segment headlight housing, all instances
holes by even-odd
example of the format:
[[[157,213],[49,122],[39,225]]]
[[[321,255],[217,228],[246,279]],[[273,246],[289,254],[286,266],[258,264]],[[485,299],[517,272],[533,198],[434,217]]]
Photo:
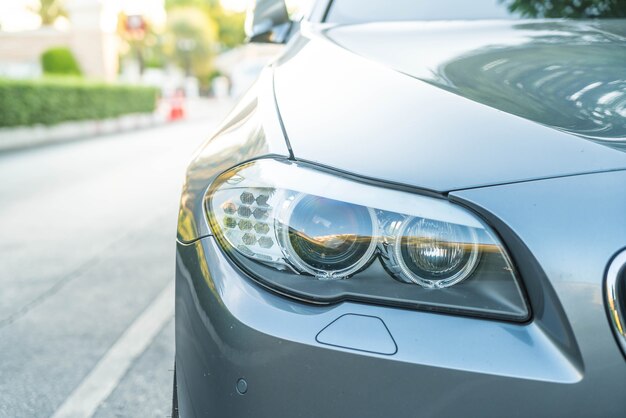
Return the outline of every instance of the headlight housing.
[[[521,286],[505,249],[495,234],[477,217],[463,208],[441,199],[370,185],[304,164],[283,160],[263,159],[236,167],[217,177],[207,192],[206,205],[210,228],[227,254],[256,281],[283,294],[315,303],[330,303],[349,300],[521,321],[528,320],[529,312]]]

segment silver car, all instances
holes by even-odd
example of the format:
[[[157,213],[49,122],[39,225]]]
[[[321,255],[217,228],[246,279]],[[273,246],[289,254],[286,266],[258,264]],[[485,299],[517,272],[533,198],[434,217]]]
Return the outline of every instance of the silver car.
[[[292,21],[282,0],[259,0],[250,12],[246,28],[252,42],[286,42],[284,53],[271,64],[190,164],[182,198],[177,239],[175,416],[220,418],[373,417],[626,417],[626,2],[619,0],[440,0],[318,0],[300,20]]]

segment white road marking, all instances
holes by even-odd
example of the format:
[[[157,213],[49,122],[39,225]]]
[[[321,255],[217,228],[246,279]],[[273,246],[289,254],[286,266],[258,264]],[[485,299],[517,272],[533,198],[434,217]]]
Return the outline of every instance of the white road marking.
[[[52,418],[91,418],[101,403],[110,395],[133,362],[148,346],[173,315],[174,311],[174,281],[165,288],[104,355],[86,377],[52,416]]]

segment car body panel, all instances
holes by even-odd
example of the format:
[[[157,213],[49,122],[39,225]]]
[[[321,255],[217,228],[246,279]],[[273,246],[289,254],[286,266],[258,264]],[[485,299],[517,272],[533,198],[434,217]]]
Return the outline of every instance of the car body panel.
[[[626,364],[612,333],[602,301],[603,278],[608,260],[626,244],[625,190],[626,172],[611,172],[469,190],[455,193],[453,199],[482,213],[485,206],[504,222],[494,222],[494,228],[510,245],[511,254],[527,285],[534,315],[529,323],[519,324],[346,302],[334,305],[310,305],[266,291],[235,267],[210,236],[190,244],[178,244],[176,322],[177,344],[177,372],[183,376],[192,400],[180,401],[181,416],[273,417],[277,415],[305,417],[386,416],[413,417],[418,410],[421,417],[462,416],[500,417],[505,416],[567,417],[580,416],[620,416],[626,408],[622,393],[626,378]],[[358,346],[362,334],[355,335],[353,348],[331,347],[315,340],[319,332],[346,313],[380,318],[394,339],[398,351],[390,355],[363,352]],[[239,378],[247,379],[248,392],[241,396],[235,389]],[[607,237],[607,228],[615,232]]]
[[[295,158],[316,163],[368,178],[439,192],[489,185],[626,168],[626,152],[498,109],[461,96],[443,88],[392,69],[385,63],[360,56],[339,46],[330,36],[349,38],[349,27],[305,31],[305,36],[294,39],[288,50],[275,66],[275,90],[278,106]],[[389,28],[402,27],[400,23],[381,25]],[[529,101],[521,93],[514,101]],[[448,35],[465,36],[461,30]],[[423,45],[426,56],[429,46]],[[505,54],[504,46],[498,53]]]
[[[178,220],[177,239],[182,242],[191,242],[199,238],[210,234],[204,211],[204,197],[208,187],[215,177],[236,165],[258,158],[272,156],[290,157],[290,151],[284,139],[281,123],[277,116],[273,92],[272,70],[265,69],[256,83],[241,99],[212,137],[197,151],[188,167],[183,187]]]
[[[626,245],[626,171],[623,58],[625,28],[622,22],[482,22],[394,23],[336,26],[302,24],[302,33],[295,34],[282,56],[267,70],[218,131],[196,155],[189,168],[181,202],[176,259],[176,368],[180,417],[192,417],[426,417],[470,416],[491,417],[563,417],[622,416],[626,410],[626,363],[608,319],[603,294],[607,265]],[[207,225],[204,196],[212,181],[223,172],[248,160],[276,157],[305,161],[339,176],[452,201],[471,210],[492,227],[505,246],[522,281],[532,315],[528,322],[518,323],[355,302],[312,304],[279,294],[245,274],[221,248]],[[245,394],[236,388],[243,378]]]
[[[477,102],[573,134],[598,140],[603,144],[626,150],[626,78],[623,73],[626,62],[626,24],[620,20],[581,21],[563,20],[525,20],[521,21],[480,21],[379,23],[375,24],[342,26],[324,31],[324,35],[344,48],[401,72]]]
[[[617,343],[600,337],[610,326],[604,301],[604,281],[608,264],[613,257],[626,247],[626,171],[565,178],[455,192],[450,198],[459,199],[484,215],[492,223],[506,226],[507,231],[523,240],[523,244],[541,266],[558,296],[568,320],[572,324],[585,364],[587,374],[600,375],[612,368],[626,372],[626,363],[617,359],[614,354],[620,354]],[[541,292],[534,291],[533,277],[523,277],[532,301],[540,300]],[[506,242],[514,246],[515,239],[505,236]],[[626,375],[621,385],[626,385]],[[539,308],[535,302],[535,310]]]

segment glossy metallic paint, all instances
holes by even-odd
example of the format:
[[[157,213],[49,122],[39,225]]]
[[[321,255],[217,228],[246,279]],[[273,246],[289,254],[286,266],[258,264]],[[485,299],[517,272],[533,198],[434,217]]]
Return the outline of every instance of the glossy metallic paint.
[[[618,147],[606,146],[571,129],[558,128],[428,80],[418,80],[377,59],[361,57],[337,45],[342,40],[304,25],[304,36],[297,35],[272,70],[266,70],[257,85],[230,116],[221,131],[198,152],[189,169],[181,203],[177,249],[176,292],[176,369],[181,417],[407,417],[475,416],[480,417],[562,417],[623,416],[626,410],[626,363],[612,332],[603,301],[605,271],[610,260],[626,246],[626,154]],[[523,279],[534,316],[521,324],[347,302],[328,305],[311,305],[281,296],[262,287],[237,268],[218,246],[207,225],[203,205],[204,193],[216,175],[244,161],[275,155],[295,158],[338,169],[338,174],[447,199],[474,210],[500,235]],[[341,347],[318,342],[319,332],[346,314],[378,318],[388,330],[398,350],[379,349],[374,354],[362,335],[342,329]],[[240,395],[235,386],[242,377],[248,382],[247,393]],[[347,37],[362,29],[338,28]],[[283,136],[280,114],[292,151]],[[501,31],[508,36],[519,34],[510,28]],[[480,48],[465,53],[480,55]],[[463,30],[448,35],[463,36]]]
[[[456,192],[454,199],[477,210],[485,207],[508,226],[494,225],[511,246],[512,255],[524,274],[535,316],[525,325],[351,303],[323,306],[308,305],[279,296],[257,286],[227,259],[211,236],[190,244],[179,244],[177,258],[177,369],[193,399],[181,405],[181,416],[272,416],[381,417],[393,410],[393,417],[434,416],[527,416],[548,417],[571,416],[619,416],[626,406],[621,393],[626,377],[626,365],[611,332],[602,301],[603,279],[607,261],[622,246],[626,231],[626,220],[622,215],[626,202],[613,196],[626,185],[626,171],[547,180]],[[397,353],[390,356],[319,344],[315,336],[328,325],[347,313],[381,318],[397,345]],[[236,394],[235,383],[243,376],[250,386],[246,396]],[[607,237],[606,227],[610,224],[615,234]],[[514,243],[513,236],[526,247],[527,252]],[[570,207],[568,216],[563,216],[562,207]]]
[[[286,54],[276,65],[275,84],[278,107],[296,158],[336,168],[366,177],[441,192],[459,189],[589,172],[626,169],[626,152],[520,117],[469,99],[390,68],[385,63],[362,57],[335,44],[324,31],[310,31],[302,38],[293,40]],[[516,36],[515,29],[502,29],[498,36]],[[465,37],[462,30],[445,36]],[[509,98],[513,102],[525,100],[524,95]],[[398,24],[387,24],[383,29],[391,31]],[[525,39],[520,31],[520,43]]]
[[[215,177],[236,165],[255,159],[268,156],[278,156],[289,157],[290,152],[285,141],[280,122],[277,115],[273,92],[273,81],[271,69],[266,69],[252,88],[241,100],[214,135],[199,149],[189,165],[182,193],[179,215],[177,239],[182,242],[191,242],[210,233],[204,210],[204,198],[206,190]]]

